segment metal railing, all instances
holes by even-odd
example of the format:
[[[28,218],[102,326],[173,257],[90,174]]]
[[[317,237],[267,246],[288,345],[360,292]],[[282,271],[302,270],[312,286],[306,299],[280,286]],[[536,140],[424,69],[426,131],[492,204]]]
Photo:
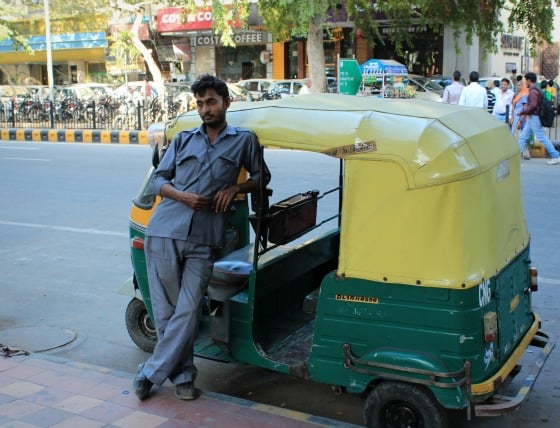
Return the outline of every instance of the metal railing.
[[[129,98],[123,99],[108,98],[104,100],[86,101],[69,98],[52,103],[48,100],[40,100],[29,97],[18,101],[12,100],[0,104],[0,128],[32,128],[55,129],[88,129],[111,130],[145,130],[150,124],[170,119],[185,111],[192,109],[191,99],[181,94],[165,96],[165,109],[161,109],[161,104],[158,98],[153,99],[149,98],[133,100]]]

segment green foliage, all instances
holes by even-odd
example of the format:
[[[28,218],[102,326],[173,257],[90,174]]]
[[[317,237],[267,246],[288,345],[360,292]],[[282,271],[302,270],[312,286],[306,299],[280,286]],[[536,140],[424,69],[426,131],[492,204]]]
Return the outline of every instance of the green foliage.
[[[551,43],[551,29],[553,28],[554,12],[554,5],[551,0],[511,0],[512,7],[508,22],[509,28],[520,27],[524,29],[528,37],[532,47],[531,51],[533,55],[535,48],[542,40]],[[557,0],[555,5],[560,5]]]
[[[112,43],[110,47],[110,53],[115,57],[117,62],[121,68],[125,68],[127,64],[136,63],[141,54],[132,43],[132,34],[130,30],[122,30],[112,36]]]
[[[12,39],[14,49],[23,49],[24,51],[31,52],[31,51],[26,38],[21,35],[14,24],[15,20],[23,17],[23,10],[20,8],[16,8],[2,2],[0,2],[0,40]]]

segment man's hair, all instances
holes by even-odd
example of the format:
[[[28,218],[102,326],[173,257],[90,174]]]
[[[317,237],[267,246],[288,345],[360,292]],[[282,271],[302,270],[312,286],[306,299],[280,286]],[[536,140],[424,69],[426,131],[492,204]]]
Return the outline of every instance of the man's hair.
[[[548,81],[544,80],[541,83],[541,89],[546,89],[548,86]]]
[[[537,82],[537,75],[533,72],[529,72],[525,74],[525,79],[530,82],[535,83]]]
[[[510,83],[510,80],[507,78],[503,78],[502,77],[501,82],[504,82],[508,83],[508,87]]]
[[[222,97],[224,100],[229,99],[229,90],[227,84],[222,80],[216,77],[209,74],[204,74],[198,78],[191,86],[191,90],[194,95],[202,95],[209,89],[214,89],[218,95]]]
[[[469,81],[472,82],[478,82],[479,80],[479,75],[477,71],[471,71],[469,75]]]
[[[493,83],[494,87],[498,88],[500,85],[500,80],[495,79],[494,81],[493,79]]]
[[[460,81],[461,77],[461,72],[457,70],[453,72],[453,80],[456,81]]]

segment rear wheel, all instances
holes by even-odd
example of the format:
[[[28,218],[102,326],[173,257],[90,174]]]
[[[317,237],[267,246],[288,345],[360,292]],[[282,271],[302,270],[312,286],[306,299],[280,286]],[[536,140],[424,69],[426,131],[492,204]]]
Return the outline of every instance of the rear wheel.
[[[151,353],[153,352],[157,339],[157,334],[153,323],[144,304],[144,302],[137,298],[133,298],[129,303],[126,310],[126,326],[129,334],[134,343],[142,350]]]
[[[368,428],[444,428],[448,426],[447,415],[429,391],[420,386],[401,382],[388,382],[377,385],[367,398],[364,408],[364,414]]]

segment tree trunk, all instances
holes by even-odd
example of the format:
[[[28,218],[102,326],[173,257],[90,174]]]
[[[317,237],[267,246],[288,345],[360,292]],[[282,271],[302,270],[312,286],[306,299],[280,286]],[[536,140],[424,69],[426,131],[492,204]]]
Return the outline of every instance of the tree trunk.
[[[307,40],[307,54],[309,66],[309,75],[312,84],[311,89],[311,93],[321,93],[326,91],[326,81],[324,63],[325,65],[323,38],[323,30],[324,18],[321,14],[317,14],[310,20],[309,27],[309,32]]]
[[[142,21],[144,13],[144,10],[141,8],[136,11],[136,18],[131,28],[132,42],[138,51],[142,54],[145,61],[152,76],[155,88],[157,92],[162,112],[165,114],[166,110],[165,97],[165,88],[161,71],[155,62],[151,51],[143,44],[139,38],[139,26]]]

